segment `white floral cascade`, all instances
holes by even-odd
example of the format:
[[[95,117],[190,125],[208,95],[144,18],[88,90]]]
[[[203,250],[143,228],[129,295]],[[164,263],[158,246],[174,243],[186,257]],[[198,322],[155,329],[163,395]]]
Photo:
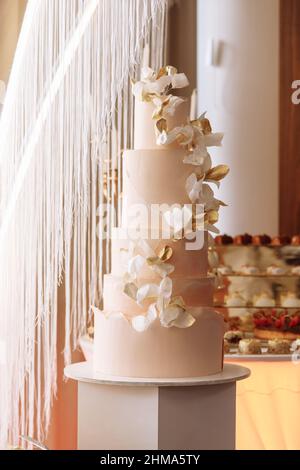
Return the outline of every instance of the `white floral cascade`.
[[[223,133],[213,133],[209,120],[205,117],[205,113],[195,120],[187,122],[184,126],[167,129],[167,117],[174,115],[177,107],[185,100],[170,93],[171,89],[187,87],[189,83],[185,74],[177,72],[176,67],[167,66],[160,69],[157,73],[152,69],[148,67],[142,69],[141,80],[133,83],[133,93],[136,99],[147,102],[151,102],[155,108],[153,114],[158,145],[165,146],[175,142],[186,150],[183,162],[194,166],[195,170],[187,178],[185,188],[191,202],[192,209],[184,206],[180,208],[176,207],[164,213],[165,220],[174,229],[174,238],[178,237],[189,223],[192,230],[205,230],[219,233],[215,225],[218,220],[219,207],[226,205],[214,197],[214,193],[209,183],[213,183],[219,187],[221,180],[227,175],[229,168],[225,165],[212,166],[211,158],[207,149],[212,146],[221,146]],[[128,253],[127,271],[124,277],[124,292],[142,307],[148,304],[145,314],[136,316],[132,320],[132,326],[139,332],[145,331],[157,317],[163,327],[171,327],[186,328],[192,326],[195,320],[185,303],[183,298],[171,295],[173,291],[172,280],[169,276],[176,268],[168,262],[172,256],[172,248],[166,245],[161,252],[156,255],[146,241],[140,240],[131,243]],[[141,270],[145,265],[154,271],[161,279],[159,283],[148,283],[141,285],[138,281]],[[193,210],[194,204],[201,204],[204,212],[200,214]]]

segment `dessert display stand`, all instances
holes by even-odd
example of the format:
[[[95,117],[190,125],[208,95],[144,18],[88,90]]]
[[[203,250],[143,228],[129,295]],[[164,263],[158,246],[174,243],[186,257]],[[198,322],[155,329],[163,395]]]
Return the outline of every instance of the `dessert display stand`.
[[[242,366],[226,363],[221,373],[204,377],[191,378],[158,379],[115,377],[94,375],[92,363],[84,362],[70,365],[65,368],[65,377],[78,381],[78,450],[128,450],[137,449],[167,450],[189,450],[193,449],[212,450],[221,449],[230,450],[235,449],[236,411],[236,382],[250,376],[250,370]]]

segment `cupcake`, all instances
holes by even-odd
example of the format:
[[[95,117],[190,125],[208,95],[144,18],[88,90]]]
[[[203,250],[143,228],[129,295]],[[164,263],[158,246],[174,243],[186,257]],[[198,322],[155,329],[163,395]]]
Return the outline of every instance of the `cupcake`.
[[[268,293],[264,292],[260,294],[253,297],[253,306],[261,308],[264,307],[274,307],[275,305],[275,301]]]
[[[300,300],[296,295],[296,294],[292,292],[288,292],[287,294],[282,294],[281,297],[281,306],[285,308],[300,308]]]
[[[270,265],[267,269],[266,271],[268,275],[273,275],[278,276],[286,274],[287,270],[283,267],[282,266]]]
[[[268,341],[268,348],[267,352],[271,354],[290,354],[291,342],[287,340],[281,339],[273,339]]]
[[[249,265],[244,265],[239,269],[240,274],[247,275],[256,275],[260,272],[258,267],[257,266]]]
[[[225,304],[229,307],[242,307],[246,306],[247,302],[245,298],[239,292],[235,292],[226,296],[225,297]]]
[[[261,350],[260,341],[255,339],[242,339],[239,343],[239,352],[242,354],[261,354]]]

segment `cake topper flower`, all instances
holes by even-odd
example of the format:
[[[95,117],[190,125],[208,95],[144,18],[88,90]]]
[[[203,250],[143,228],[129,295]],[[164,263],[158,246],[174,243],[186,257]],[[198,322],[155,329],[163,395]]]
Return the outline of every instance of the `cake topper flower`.
[[[149,102],[161,97],[165,99],[168,92],[173,89],[183,88],[189,85],[188,79],[184,73],[178,73],[176,68],[171,66],[167,66],[160,69],[157,73],[149,67],[143,67],[141,73],[141,80],[136,82],[132,80],[133,85],[132,88],[134,96],[140,100]],[[161,103],[157,101],[156,104]]]

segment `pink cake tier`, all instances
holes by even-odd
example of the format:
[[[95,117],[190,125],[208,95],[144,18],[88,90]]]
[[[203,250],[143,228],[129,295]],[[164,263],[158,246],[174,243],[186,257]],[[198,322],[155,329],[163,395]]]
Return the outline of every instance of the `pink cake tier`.
[[[123,203],[122,226],[125,227],[129,225],[128,220],[129,214],[132,217],[136,210],[139,210],[138,203],[147,209],[148,217],[150,217],[150,205],[178,205],[191,204],[185,187],[187,178],[195,171],[195,166],[183,163],[185,153],[184,150],[164,148],[155,150],[150,149],[144,150],[129,150],[124,152],[123,157]],[[134,204],[136,208],[131,215],[129,211]],[[153,224],[156,222],[151,220]]]
[[[221,372],[223,365],[223,345],[224,325],[223,318],[212,309],[199,307],[192,310],[196,321],[190,328],[181,329],[177,328],[163,328],[157,319],[144,333],[139,333],[134,330],[125,316],[117,315],[110,315],[106,316],[106,312],[95,309],[95,335],[94,368],[96,373],[119,376],[156,378],[197,377]]]
[[[103,295],[104,311],[121,312],[131,317],[134,315],[139,315],[145,313],[149,304],[153,302],[153,300],[145,301],[142,306],[138,305],[135,301],[123,292],[124,284],[123,278],[109,274],[104,276],[104,286]],[[173,279],[173,296],[183,296],[186,306],[193,307],[201,306],[210,307],[212,304],[214,288],[214,278],[208,277],[203,278],[179,278]],[[146,279],[139,278],[136,283],[138,287],[154,281],[154,280],[148,278]]]
[[[168,246],[172,247],[172,257],[166,261],[176,269],[168,275],[172,281],[172,298],[179,295],[183,298],[186,310],[196,319],[191,326],[184,328],[172,326],[166,327],[162,325],[158,316],[144,331],[136,331],[132,325],[132,319],[137,315],[147,315],[148,306],[156,300],[150,299],[144,300],[140,305],[124,292],[128,259],[134,244],[134,255],[144,255],[129,233],[132,226],[129,215],[135,205],[142,204],[149,216],[151,205],[178,205],[191,204],[186,188],[186,180],[193,173],[198,171],[196,166],[183,163],[186,152],[176,144],[163,147],[157,146],[152,115],[154,109],[152,103],[136,102],[135,109],[135,129],[134,150],[125,151],[123,155],[123,189],[122,226],[114,230],[112,242],[112,272],[104,277],[103,302],[103,312],[94,307],[95,319],[95,335],[94,368],[96,373],[119,376],[156,378],[187,377],[196,377],[221,372],[223,365],[223,344],[224,324],[223,317],[212,309],[214,280],[207,276],[208,265],[207,254],[207,235],[203,235],[203,242],[197,250],[187,250],[187,239],[176,241],[170,236],[160,236],[153,239],[149,234],[149,230],[156,229],[156,222],[152,219],[143,237],[156,256],[162,248]],[[163,278],[145,262],[134,281],[136,288],[152,283],[158,285]],[[173,116],[167,118],[168,129],[186,124],[188,112],[187,103],[182,103]]]

